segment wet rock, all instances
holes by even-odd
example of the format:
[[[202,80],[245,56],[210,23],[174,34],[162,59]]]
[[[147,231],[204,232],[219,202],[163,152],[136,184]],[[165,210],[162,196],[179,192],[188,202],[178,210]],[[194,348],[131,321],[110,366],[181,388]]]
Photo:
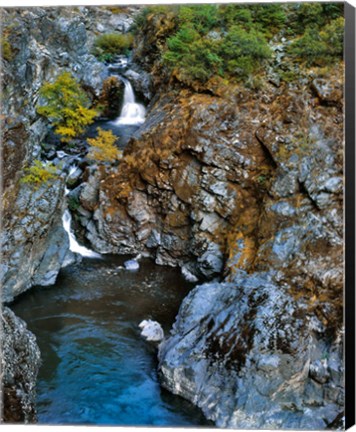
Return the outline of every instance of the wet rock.
[[[40,365],[40,352],[34,335],[27,329],[26,324],[11,311],[7,306],[2,309],[2,325],[1,338],[2,354],[1,358],[3,402],[1,417],[1,421],[7,423],[23,423],[27,424],[36,422],[36,396],[35,389],[37,376]]]
[[[134,271],[139,269],[139,264],[137,260],[129,260],[124,262],[124,266],[126,270]]]
[[[62,214],[64,202],[64,178],[60,178],[50,185],[46,184],[36,189],[31,186],[22,188],[13,206],[16,210],[11,219],[4,219],[4,228],[8,235],[2,235],[3,260],[8,270],[2,275],[3,301],[10,301],[17,295],[28,289],[33,285],[49,285],[53,284],[68,252],[69,246],[69,239],[62,226]]]
[[[149,74],[143,70],[137,65],[133,65],[133,69],[130,69],[124,72],[124,76],[129,79],[135,91],[138,95],[142,95],[147,101],[151,100],[153,95],[151,78]]]
[[[139,328],[143,331],[141,331],[141,336],[142,336],[149,342],[161,342],[164,338],[164,332],[161,326],[158,322],[150,320],[144,320],[139,324]]]
[[[191,273],[187,267],[183,266],[181,269],[182,274],[187,281],[194,283],[198,282],[198,278],[192,273]]]

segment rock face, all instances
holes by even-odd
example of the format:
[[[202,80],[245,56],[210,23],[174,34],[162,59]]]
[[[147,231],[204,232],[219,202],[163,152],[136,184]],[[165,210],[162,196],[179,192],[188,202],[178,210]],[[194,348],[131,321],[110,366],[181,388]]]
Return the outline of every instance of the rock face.
[[[41,285],[45,286],[53,284],[60,269],[68,253],[69,245],[68,235],[64,230],[62,224],[62,216],[64,204],[64,190],[63,179],[60,178],[53,183],[44,185],[38,189],[34,189],[30,186],[21,188],[14,206],[16,210],[11,219],[4,219],[3,249],[2,276],[2,301],[9,302],[17,295],[34,285]]]
[[[255,207],[249,206],[251,216],[238,220],[228,232],[224,283],[206,284],[196,287],[184,301],[171,335],[160,347],[160,369],[162,384],[173,392],[187,398],[202,408],[203,412],[219,426],[238,428],[300,428],[321,429],[333,427],[343,416],[344,402],[343,375],[343,219],[342,202],[343,196],[341,108],[340,92],[337,104],[324,104],[324,96],[318,101],[298,98],[297,92],[288,91],[288,96],[283,94],[268,100],[268,95],[264,94],[256,124],[249,124],[250,134],[256,138],[264,151],[269,170],[258,169],[251,157],[248,169],[243,170],[246,183],[253,172],[263,194],[251,193],[256,199]],[[330,78],[327,87],[333,96],[338,93],[329,88],[340,88],[340,83]],[[217,196],[227,183],[221,182],[214,192]],[[261,114],[265,108],[271,116],[268,121]],[[228,208],[237,207],[239,203],[236,199]],[[303,118],[303,112],[310,116],[307,122]]]
[[[37,375],[40,364],[40,353],[34,335],[26,328],[26,324],[13,313],[9,308],[5,307],[2,311],[1,346],[2,350],[1,357],[2,381],[2,422],[13,423],[32,423],[36,421],[35,402],[35,387]]]
[[[8,301],[34,284],[47,285],[54,283],[57,274],[65,258],[68,247],[67,237],[63,230],[61,220],[65,178],[63,174],[53,185],[46,184],[37,189],[21,183],[25,167],[31,166],[35,159],[41,159],[46,145],[44,141],[48,131],[48,123],[35,112],[40,89],[44,82],[52,80],[63,71],[69,70],[94,97],[99,95],[103,80],[107,75],[106,67],[90,53],[93,41],[97,33],[96,25],[101,24],[105,31],[112,31],[122,25],[126,29],[133,19],[125,10],[119,14],[114,14],[109,10],[94,8],[30,8],[17,10],[3,8],[1,11],[4,30],[11,48],[12,61],[2,60],[3,96],[3,138],[3,151],[4,159],[2,176],[4,184],[3,204],[4,228],[1,241],[4,254],[2,264],[3,290],[3,300]]]
[[[208,282],[197,286],[184,301],[171,334],[162,344],[159,351],[161,381],[166,388],[198,405],[218,426],[240,428],[331,428],[342,416],[344,403],[342,350],[343,336],[343,125],[342,70],[336,68],[317,76],[314,72],[291,84],[281,81],[272,68],[262,89],[253,90],[216,79],[186,88],[174,73],[169,82],[158,61],[162,41],[157,30],[170,31],[175,27],[171,19],[152,16],[148,21],[156,32],[136,41],[135,59],[141,56],[140,66],[125,70],[143,97],[151,99],[146,121],[133,136],[119,164],[83,167],[83,184],[76,179],[70,194],[84,233],[95,249],[102,253],[141,253],[154,258],[157,263],[181,267],[187,278]],[[107,9],[82,8],[61,10],[36,8],[23,13],[4,11],[7,21],[15,23],[10,38],[16,57],[4,67],[5,107],[8,117],[5,123],[4,168],[5,205],[4,264],[5,300],[9,300],[35,283],[45,285],[53,282],[61,264],[66,261],[67,240],[59,225],[64,185],[64,175],[48,189],[29,190],[19,182],[25,166],[38,157],[47,126],[35,113],[38,90],[44,81],[69,68],[96,95],[105,70],[89,53],[89,46],[95,35],[109,29],[127,30],[129,18],[125,13],[121,21]]]
[[[327,104],[323,93],[316,97],[314,77],[300,82],[296,86],[267,84],[262,91],[253,92],[239,87],[210,86],[206,93],[197,93],[188,89],[163,92],[152,100],[146,122],[131,141],[118,168],[96,171],[97,198],[91,212],[88,238],[104,252],[119,253],[142,253],[153,256],[158,264],[179,265],[200,278],[212,279],[224,275],[224,281],[198,286],[183,303],[171,336],[162,345],[160,351],[160,372],[163,385],[169,390],[194,402],[219,426],[239,428],[330,428],[343,414],[342,314],[343,272],[343,143],[340,70],[334,70],[323,85],[337,100]]]

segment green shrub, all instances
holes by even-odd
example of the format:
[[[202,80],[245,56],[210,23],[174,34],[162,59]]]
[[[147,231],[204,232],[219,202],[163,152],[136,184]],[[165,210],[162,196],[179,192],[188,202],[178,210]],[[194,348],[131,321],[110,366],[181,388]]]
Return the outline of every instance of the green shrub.
[[[286,19],[286,15],[283,6],[279,4],[252,4],[247,6],[236,4],[230,4],[226,5],[221,5],[219,12],[221,25],[227,29],[230,27],[238,25],[248,31],[249,31],[253,28],[261,32],[268,38],[272,37],[276,33],[285,25]]]
[[[218,54],[219,47],[217,42],[211,39],[205,38],[201,38],[198,32],[191,27],[185,25],[173,36],[167,41],[168,49],[164,55],[163,60],[172,67],[178,69],[184,81],[188,83],[192,80],[199,80],[204,82],[221,69],[222,61]]]
[[[64,72],[52,83],[45,83],[40,90],[40,95],[47,104],[37,107],[37,112],[46,117],[51,121],[55,128],[55,132],[62,136],[61,139],[64,142],[68,142],[82,133],[87,125],[91,124],[97,114],[96,110],[89,109],[90,101],[86,94],[74,78],[69,72]]]
[[[129,50],[132,46],[133,42],[133,35],[130,33],[123,34],[115,33],[105,34],[100,36],[94,41],[94,45],[93,54],[97,57],[102,61],[108,61],[112,60],[113,56],[121,54],[128,54]]]
[[[297,3],[291,6],[290,13],[290,19],[287,25],[290,29],[298,34],[302,34],[311,27],[320,31],[325,26],[333,20],[343,17],[344,11],[343,3]]]
[[[227,76],[242,79],[260,70],[265,60],[271,58],[271,53],[264,35],[253,27],[253,20],[252,7],[242,8],[235,5],[224,5],[220,11],[219,5],[197,5],[193,6],[181,6],[179,10],[179,30],[167,40],[167,49],[163,56],[164,62],[172,69],[177,69],[181,80],[188,84],[193,80],[205,82],[214,75]],[[208,32],[216,28],[214,37]],[[241,25],[233,24],[240,21]],[[226,31],[220,31],[225,27]]]
[[[284,10],[281,4],[259,4],[251,5],[253,19],[256,29],[263,33],[267,38],[271,38],[275,34],[282,29],[286,22],[287,17]]]
[[[246,77],[261,68],[263,62],[271,57],[271,51],[263,35],[252,28],[249,33],[241,27],[237,26],[233,26],[226,36],[222,45],[222,56],[226,65],[226,70],[231,74],[240,77]]]
[[[202,34],[206,34],[210,30],[214,28],[218,23],[218,6],[213,4],[205,4],[207,5],[202,5],[180,6],[179,11],[178,17],[178,21],[180,25],[185,25],[187,24],[193,27],[197,31]]]
[[[46,163],[48,164],[43,163],[39,160],[35,160],[33,165],[30,167],[25,169],[25,176],[21,178],[21,183],[32,185],[36,188],[43,184],[48,182],[57,178],[59,174],[57,168],[51,163]]]
[[[332,21],[325,26],[323,30],[319,31],[314,27],[308,27],[302,37],[295,40],[291,45],[288,51],[292,58],[308,66],[324,66],[333,63],[342,59],[343,53],[344,18],[340,17]]]

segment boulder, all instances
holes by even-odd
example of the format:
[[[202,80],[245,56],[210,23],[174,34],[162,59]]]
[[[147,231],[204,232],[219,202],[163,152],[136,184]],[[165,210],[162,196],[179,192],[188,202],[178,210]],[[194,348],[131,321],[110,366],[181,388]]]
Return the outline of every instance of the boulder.
[[[26,324],[11,311],[7,306],[2,309],[2,322],[1,341],[2,353],[1,360],[3,401],[2,401],[1,422],[8,423],[35,423],[37,418],[36,413],[36,394],[35,389],[37,376],[40,365],[40,352],[34,335],[27,329]]]

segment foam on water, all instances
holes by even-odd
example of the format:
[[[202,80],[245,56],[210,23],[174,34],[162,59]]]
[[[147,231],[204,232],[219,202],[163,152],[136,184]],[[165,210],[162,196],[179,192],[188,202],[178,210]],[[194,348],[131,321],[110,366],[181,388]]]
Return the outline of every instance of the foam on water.
[[[135,98],[134,92],[131,83],[127,79],[120,77],[124,83],[125,87],[123,107],[120,115],[114,122],[115,125],[139,125],[144,123],[146,111],[144,106],[142,104],[136,103]]]

